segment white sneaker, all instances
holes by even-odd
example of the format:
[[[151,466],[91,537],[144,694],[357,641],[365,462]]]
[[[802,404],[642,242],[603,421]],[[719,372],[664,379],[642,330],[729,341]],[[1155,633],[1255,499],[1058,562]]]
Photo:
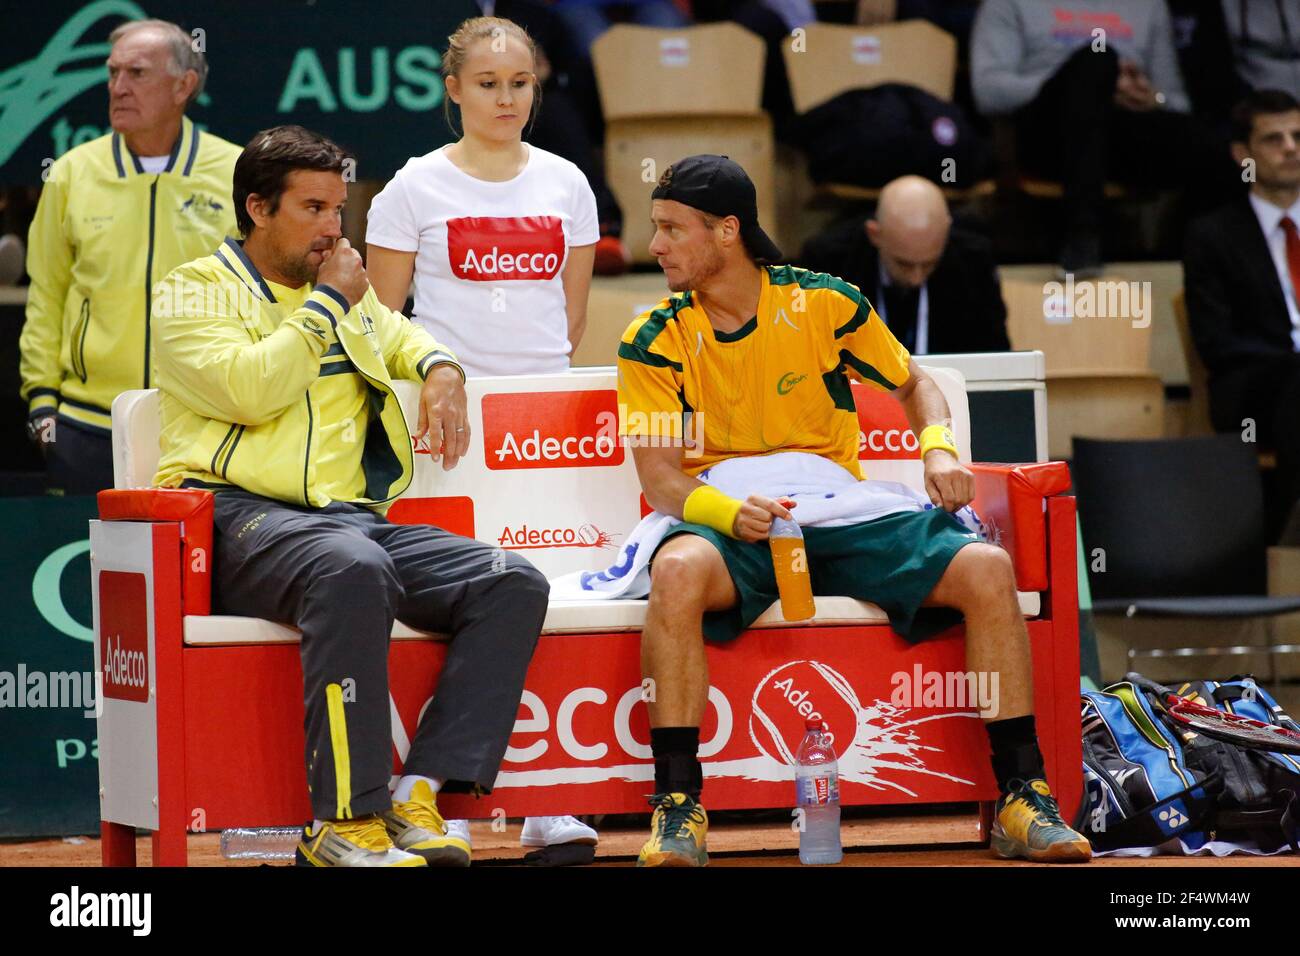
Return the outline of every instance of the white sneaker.
[[[520,839],[521,845],[537,847],[565,844],[598,844],[598,835],[596,831],[572,816],[526,817]]]
[[[466,845],[472,848],[472,843],[469,824],[468,820],[461,819],[459,820],[445,820],[446,836],[459,839],[464,841]]]

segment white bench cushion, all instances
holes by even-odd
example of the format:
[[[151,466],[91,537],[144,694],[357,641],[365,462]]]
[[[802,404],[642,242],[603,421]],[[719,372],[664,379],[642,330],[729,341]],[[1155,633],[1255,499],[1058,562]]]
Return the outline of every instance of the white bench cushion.
[[[645,600],[593,600],[589,601],[551,601],[542,634],[599,633],[641,630],[647,604]],[[185,644],[210,646],[297,643],[301,634],[296,628],[251,617],[212,615],[185,617]],[[877,605],[847,597],[816,597],[816,617],[807,624],[828,626],[887,623],[887,615]],[[394,640],[437,640],[445,637],[411,628],[399,621],[393,627]],[[1039,615],[1041,606],[1041,595],[1036,592],[1018,592],[1021,610],[1028,619]],[[755,622],[754,627],[765,628],[786,626],[778,604],[774,604]]]

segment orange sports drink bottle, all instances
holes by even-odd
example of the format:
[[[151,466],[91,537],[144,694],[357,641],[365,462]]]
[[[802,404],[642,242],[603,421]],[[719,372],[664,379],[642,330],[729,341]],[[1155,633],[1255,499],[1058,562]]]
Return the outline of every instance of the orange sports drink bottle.
[[[815,616],[815,606],[808,560],[803,534],[797,522],[774,516],[771,526],[769,538],[783,618],[787,621],[802,621]]]

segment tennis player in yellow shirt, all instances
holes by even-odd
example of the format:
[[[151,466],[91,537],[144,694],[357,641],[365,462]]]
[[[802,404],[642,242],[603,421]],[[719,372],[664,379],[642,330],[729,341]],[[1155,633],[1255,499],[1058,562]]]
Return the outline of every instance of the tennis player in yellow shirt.
[[[641,652],[643,674],[657,689],[649,708],[655,769],[652,831],[637,864],[692,866],[706,864],[707,815],[700,800],[704,780],[697,753],[708,684],[704,641],[735,640],[778,596],[767,537],[773,516],[794,517],[781,502],[756,494],[736,501],[694,477],[721,460],[792,450],[820,455],[860,478],[857,419],[849,378],[889,392],[901,403],[921,443],[926,489],[936,508],[839,527],[803,529],[815,589],[871,601],[885,609],[896,632],[915,643],[934,631],[915,618],[922,605],[954,608],[965,616],[967,664],[972,671],[1000,673],[997,718],[986,722],[1000,792],[992,845],[997,855],[1045,861],[1089,860],[1090,843],[1064,823],[1046,781],[1034,723],[1030,648],[1007,552],[976,540],[950,514],[973,499],[974,476],[958,462],[947,404],[938,386],[910,357],[856,287],[832,276],[768,263],[782,257],[758,223],[755,190],[743,168],[725,157],[700,154],[668,166],[652,194],[653,239],[650,245],[674,295],[630,324],[618,348],[619,399],[644,495],[655,510],[683,518],[655,554]],[[688,457],[650,433],[667,415],[694,414],[690,432],[703,441]]]

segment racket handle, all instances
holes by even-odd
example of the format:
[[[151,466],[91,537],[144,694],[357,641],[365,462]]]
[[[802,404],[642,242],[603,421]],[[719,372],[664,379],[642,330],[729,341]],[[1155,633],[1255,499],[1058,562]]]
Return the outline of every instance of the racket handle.
[[[1151,680],[1136,672],[1129,672],[1125,674],[1124,679],[1129,682],[1140,688],[1154,693],[1160,696],[1162,701],[1175,694],[1171,689]]]

